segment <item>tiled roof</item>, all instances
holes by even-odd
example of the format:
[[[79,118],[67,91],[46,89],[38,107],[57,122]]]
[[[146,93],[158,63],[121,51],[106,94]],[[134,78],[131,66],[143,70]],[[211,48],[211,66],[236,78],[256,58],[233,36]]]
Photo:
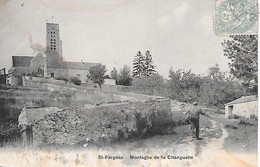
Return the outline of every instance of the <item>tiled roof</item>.
[[[30,66],[30,62],[33,58],[33,56],[12,56],[13,67],[23,66],[24,67],[28,67]]]
[[[224,105],[231,105],[236,104],[249,102],[253,101],[257,101],[258,100],[256,96],[244,96],[240,98],[230,102]]]

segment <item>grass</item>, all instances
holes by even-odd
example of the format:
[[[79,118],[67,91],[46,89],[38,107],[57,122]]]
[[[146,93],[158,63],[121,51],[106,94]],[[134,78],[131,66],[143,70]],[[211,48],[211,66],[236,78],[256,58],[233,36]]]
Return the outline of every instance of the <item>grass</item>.
[[[257,142],[258,136],[257,138],[258,130],[257,119],[248,119],[242,118],[236,119],[232,119],[218,118],[217,121],[221,122],[224,126],[228,133],[228,137],[225,139],[224,146],[227,150],[231,151],[242,152],[240,151],[249,152],[253,152],[257,151]]]

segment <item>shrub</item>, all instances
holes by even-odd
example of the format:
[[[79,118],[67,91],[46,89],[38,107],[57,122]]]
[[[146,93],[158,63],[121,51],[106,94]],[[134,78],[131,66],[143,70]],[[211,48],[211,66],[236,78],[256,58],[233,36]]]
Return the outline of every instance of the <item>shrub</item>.
[[[238,123],[239,124],[247,126],[252,126],[257,125],[257,119],[253,119],[241,118]]]
[[[133,85],[137,90],[142,92],[143,93],[151,95],[156,95],[167,96],[167,92],[165,82],[163,77],[158,74],[156,74],[150,77],[136,78],[133,81]]]
[[[225,125],[225,128],[236,129],[237,129],[239,128],[233,125]]]
[[[234,119],[239,119],[241,117],[235,114],[234,114],[230,117]]]
[[[81,84],[81,80],[76,77],[70,77],[69,80],[69,82],[74,83],[76,85],[80,85]]]

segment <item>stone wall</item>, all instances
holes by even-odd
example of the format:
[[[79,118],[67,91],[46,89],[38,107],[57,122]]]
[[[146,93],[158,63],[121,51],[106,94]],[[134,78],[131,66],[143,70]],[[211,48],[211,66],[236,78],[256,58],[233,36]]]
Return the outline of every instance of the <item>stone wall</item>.
[[[67,108],[52,114],[48,115],[41,119],[33,123],[33,145],[38,148],[51,146],[55,145],[56,146],[82,147],[87,144],[92,143],[103,143],[123,140],[143,135],[147,133],[161,132],[165,125],[172,123],[171,107],[170,100],[163,99],[165,100],[148,101],[144,102],[127,102],[103,104],[97,106],[87,105],[79,107]]]

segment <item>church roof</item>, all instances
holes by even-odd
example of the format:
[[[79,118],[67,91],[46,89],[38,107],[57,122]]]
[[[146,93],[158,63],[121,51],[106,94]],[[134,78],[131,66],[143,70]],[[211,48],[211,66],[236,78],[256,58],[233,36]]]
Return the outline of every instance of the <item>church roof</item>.
[[[29,67],[30,65],[30,61],[35,57],[31,56],[12,56],[13,67],[23,66],[24,67]]]
[[[95,66],[101,64],[99,63],[82,62],[72,62],[64,61],[63,63],[63,67],[67,68],[68,69],[72,69],[85,70],[89,70],[90,67]]]
[[[95,66],[101,64],[99,63],[82,62],[73,62],[63,61],[59,63],[52,63],[47,66],[50,68],[55,68],[68,69],[83,70],[89,70],[90,67]]]
[[[84,70],[89,70],[90,67],[95,66],[101,64],[99,63],[81,62],[77,62],[61,61],[63,62],[56,63],[52,63],[47,66],[50,68],[56,68],[67,69]],[[13,66],[14,67],[30,67],[30,63],[31,61],[34,57],[39,56],[40,53],[38,53],[34,56],[12,56]]]
[[[231,105],[236,104],[249,102],[253,101],[257,101],[258,100],[257,97],[252,95],[253,96],[243,96],[240,98],[230,102],[224,105]]]

